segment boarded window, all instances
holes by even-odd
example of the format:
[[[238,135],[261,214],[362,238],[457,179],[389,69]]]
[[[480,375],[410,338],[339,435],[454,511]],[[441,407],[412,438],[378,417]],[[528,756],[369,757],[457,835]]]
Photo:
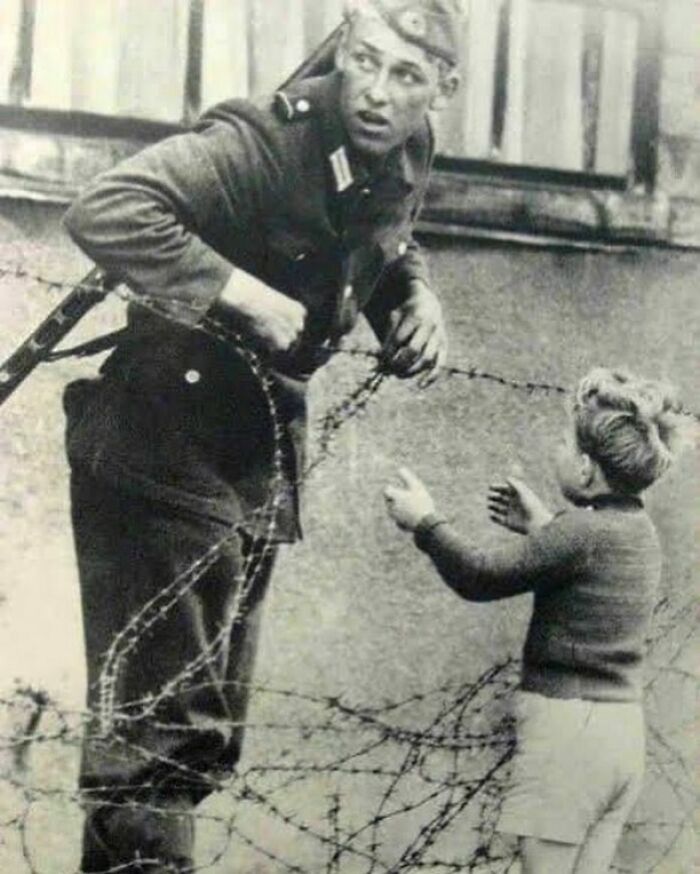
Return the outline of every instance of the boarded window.
[[[440,121],[444,153],[456,156],[555,169],[625,175],[630,171],[633,111],[638,63],[640,15],[628,6],[615,9],[615,4],[563,2],[559,0],[471,0],[465,27],[466,54],[463,66],[464,87],[448,118]]]
[[[37,0],[2,0],[0,7],[0,102],[29,108],[78,111],[170,122],[189,120],[202,108],[227,97],[272,91],[341,20],[342,0]],[[440,150],[444,156],[502,167],[529,167],[626,177],[634,170],[636,177],[654,131],[655,102],[653,60],[649,53],[649,21],[656,4],[653,0],[465,0],[463,87],[448,111],[438,118]]]

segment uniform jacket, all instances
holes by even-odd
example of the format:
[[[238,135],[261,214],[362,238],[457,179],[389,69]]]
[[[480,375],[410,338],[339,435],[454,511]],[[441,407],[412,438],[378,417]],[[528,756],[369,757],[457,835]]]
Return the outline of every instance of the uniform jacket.
[[[362,310],[380,338],[386,328],[389,313],[405,301],[412,280],[428,280],[425,265],[412,233],[426,187],[434,147],[429,125],[388,156],[380,172],[371,177],[345,140],[338,108],[339,75],[334,74],[298,83],[288,91],[255,101],[227,101],[207,112],[194,129],[146,149],[97,179],[70,208],[64,222],[72,238],[96,263],[136,292],[158,302],[180,321],[178,325],[134,303],[129,308],[127,333],[94,381],[78,381],[67,389],[68,447],[70,462],[118,484],[231,525],[240,522],[268,498],[274,433],[259,382],[233,348],[195,329],[217,313],[217,299],[236,265],[306,305],[308,322],[296,353],[274,360],[276,394],[284,426],[286,494],[278,521],[278,539],[291,541],[298,532],[296,481],[302,469],[307,380],[332,354],[323,348],[351,329]]]

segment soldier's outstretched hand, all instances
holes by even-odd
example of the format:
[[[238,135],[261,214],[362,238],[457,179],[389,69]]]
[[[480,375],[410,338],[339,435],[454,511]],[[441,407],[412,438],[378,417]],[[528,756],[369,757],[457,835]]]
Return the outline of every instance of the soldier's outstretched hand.
[[[390,330],[384,342],[382,353],[382,359],[386,368],[394,374],[402,378],[408,378],[421,373],[425,374],[423,384],[427,385],[434,381],[447,360],[448,343],[441,304],[436,295],[426,286],[422,285],[419,289],[415,290],[405,303],[392,312],[390,320]]]

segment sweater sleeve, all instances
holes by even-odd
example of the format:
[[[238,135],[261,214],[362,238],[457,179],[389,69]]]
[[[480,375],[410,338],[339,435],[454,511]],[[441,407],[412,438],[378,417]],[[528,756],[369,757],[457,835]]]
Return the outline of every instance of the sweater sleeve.
[[[471,601],[491,601],[555,587],[564,584],[583,557],[583,540],[578,533],[572,513],[561,513],[540,530],[498,549],[484,551],[469,545],[447,522],[432,516],[426,517],[416,530],[415,539],[417,546],[428,555],[445,582],[460,596]]]
[[[65,225],[74,242],[100,266],[136,292],[186,304],[192,310],[191,321],[197,321],[217,297],[232,273],[233,265],[213,248],[212,240],[224,230],[227,235],[249,234],[267,204],[275,200],[280,172],[274,151],[262,132],[246,121],[233,117],[228,121],[215,123],[199,131],[177,135],[148,148],[99,177],[78,197],[65,216]]]

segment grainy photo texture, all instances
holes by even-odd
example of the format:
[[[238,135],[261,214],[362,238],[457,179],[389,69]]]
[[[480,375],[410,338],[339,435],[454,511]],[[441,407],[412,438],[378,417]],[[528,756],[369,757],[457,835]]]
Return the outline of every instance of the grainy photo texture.
[[[686,874],[697,869],[697,711],[698,284],[700,257],[700,3],[684,0],[1,0],[0,19],[0,870],[9,874],[606,874]]]

